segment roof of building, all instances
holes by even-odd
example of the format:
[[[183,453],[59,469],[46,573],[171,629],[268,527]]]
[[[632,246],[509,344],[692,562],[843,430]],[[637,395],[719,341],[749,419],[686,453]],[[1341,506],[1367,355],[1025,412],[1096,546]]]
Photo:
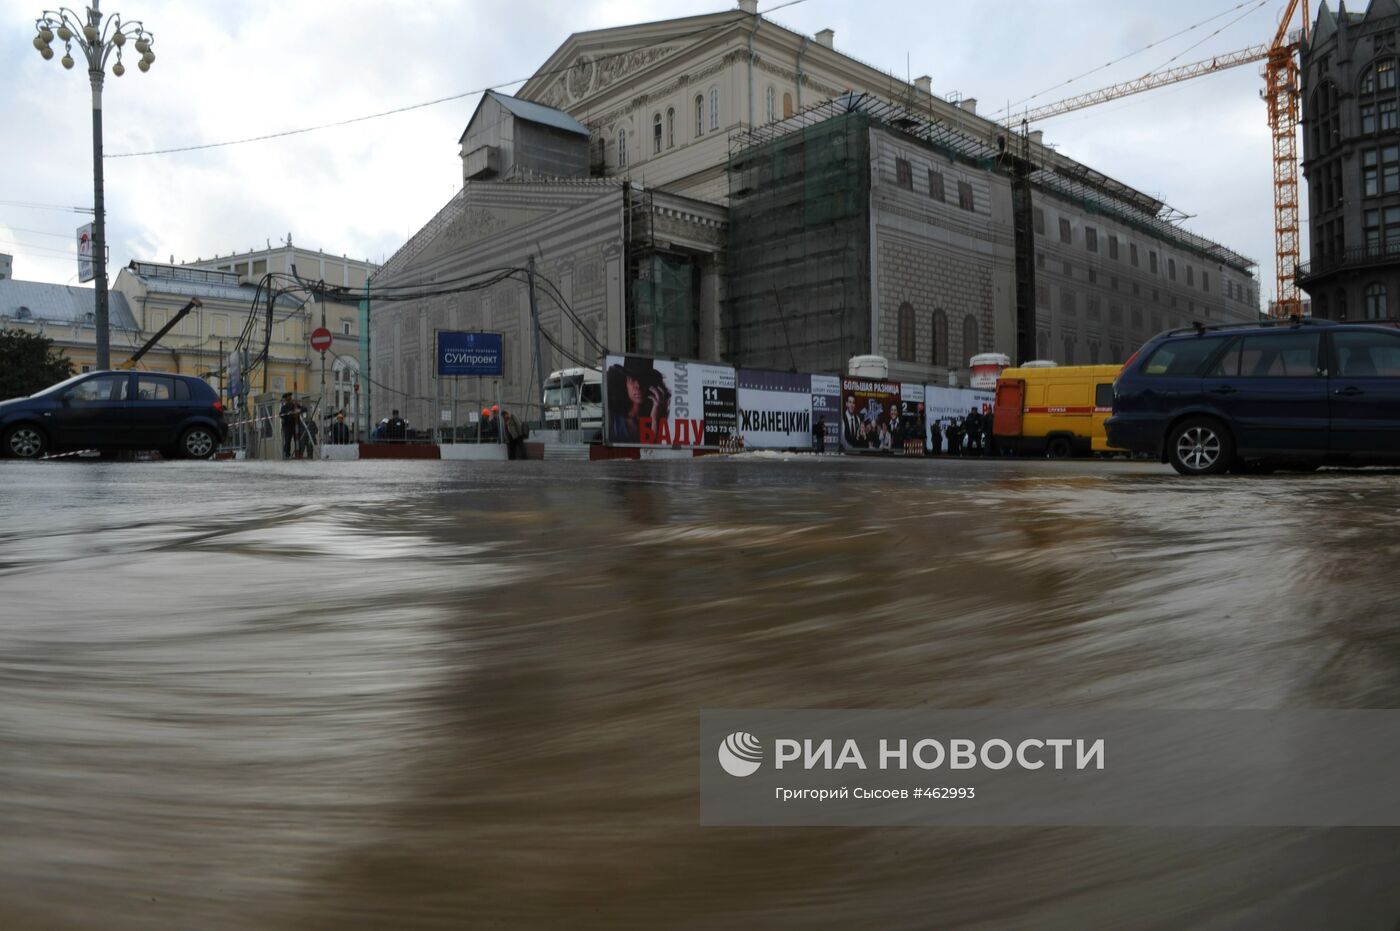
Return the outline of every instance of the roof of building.
[[[590,135],[589,130],[573,117],[561,110],[494,91],[487,91],[485,96],[493,98],[515,116],[520,119],[541,124],[564,131],[582,135],[586,137]]]
[[[144,284],[148,290],[162,293],[251,304],[257,295],[258,287],[252,284],[241,284],[239,273],[203,269],[162,263],[141,262],[132,260],[125,270]],[[299,308],[305,301],[284,293],[278,297],[278,305]]]
[[[8,279],[0,279],[0,324],[16,321],[29,321],[69,325],[92,325],[95,305],[95,293],[92,289],[45,283]],[[123,294],[109,290],[108,314],[111,328],[122,330],[139,330],[138,325]]]

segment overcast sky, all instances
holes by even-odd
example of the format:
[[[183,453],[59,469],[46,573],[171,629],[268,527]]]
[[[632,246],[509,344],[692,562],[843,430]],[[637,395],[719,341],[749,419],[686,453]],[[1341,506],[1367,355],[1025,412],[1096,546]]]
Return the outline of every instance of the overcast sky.
[[[156,63],[143,75],[131,55],[124,78],[107,77],[104,110],[107,154],[225,141],[355,117],[489,86],[518,87],[572,32],[730,9],[725,0],[516,0],[512,2],[232,1],[108,0],[105,11],[143,20],[156,34]],[[457,140],[480,97],[474,95],[411,112],[293,137],[178,154],[106,160],[108,235],[115,268],[135,259],[183,261],[266,246],[291,234],[296,245],[377,261],[399,248],[461,185]],[[1034,103],[1051,101],[1156,70],[1269,41],[1286,3],[1279,0],[1237,6],[1239,0],[1109,3],[1098,0],[926,0],[920,3],[804,0],[772,13],[775,21],[808,34],[831,27],[838,50],[899,75],[931,74],[934,93],[978,98],[983,115],[1044,90]],[[1257,260],[1265,297],[1273,293],[1271,145],[1258,65],[1250,65],[1067,115],[1044,123],[1045,139],[1063,152],[1193,215],[1186,227]],[[0,0],[0,252],[11,253],[18,279],[75,283],[74,229],[89,218],[70,211],[11,206],[13,202],[67,207],[92,205],[90,94],[85,72],[42,59],[31,44],[42,0]],[[1062,88],[1055,85],[1156,42],[1160,45]],[[1214,15],[1218,18],[1173,40],[1167,38]]]

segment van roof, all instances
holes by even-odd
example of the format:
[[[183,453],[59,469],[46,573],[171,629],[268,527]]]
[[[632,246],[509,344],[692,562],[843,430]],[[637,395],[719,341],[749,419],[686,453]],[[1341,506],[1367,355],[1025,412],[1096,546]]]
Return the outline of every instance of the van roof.
[[[1003,370],[1000,379],[1045,380],[1069,380],[1114,377],[1122,370],[1123,366],[1119,364],[1103,365],[1066,366],[1027,368],[1010,368]]]

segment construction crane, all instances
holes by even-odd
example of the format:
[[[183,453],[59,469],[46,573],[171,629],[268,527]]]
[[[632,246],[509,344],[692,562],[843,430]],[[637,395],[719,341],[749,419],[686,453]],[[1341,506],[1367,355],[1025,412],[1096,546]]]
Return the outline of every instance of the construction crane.
[[[1290,0],[1272,42],[1158,72],[1039,107],[1022,115],[1027,124],[1161,87],[1257,62],[1264,62],[1265,96],[1272,133],[1276,278],[1276,299],[1271,306],[1271,315],[1281,317],[1301,315],[1302,303],[1294,275],[1300,260],[1300,236],[1297,134],[1301,101],[1299,51],[1308,34],[1310,19],[1309,0]],[[1290,35],[1290,24],[1301,7],[1302,28]]]

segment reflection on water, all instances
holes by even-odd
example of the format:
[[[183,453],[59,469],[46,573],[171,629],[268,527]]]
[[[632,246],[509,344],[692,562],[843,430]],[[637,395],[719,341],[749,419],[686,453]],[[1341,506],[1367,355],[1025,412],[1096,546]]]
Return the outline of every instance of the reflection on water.
[[[1400,584],[1393,580],[1400,498],[1393,476],[1369,474],[1179,481],[1154,465],[717,461],[636,464],[283,463],[4,466],[0,481],[0,927],[883,927],[1394,927],[1399,914],[1397,831],[700,829],[693,741],[702,707],[1396,707],[1400,702]]]

